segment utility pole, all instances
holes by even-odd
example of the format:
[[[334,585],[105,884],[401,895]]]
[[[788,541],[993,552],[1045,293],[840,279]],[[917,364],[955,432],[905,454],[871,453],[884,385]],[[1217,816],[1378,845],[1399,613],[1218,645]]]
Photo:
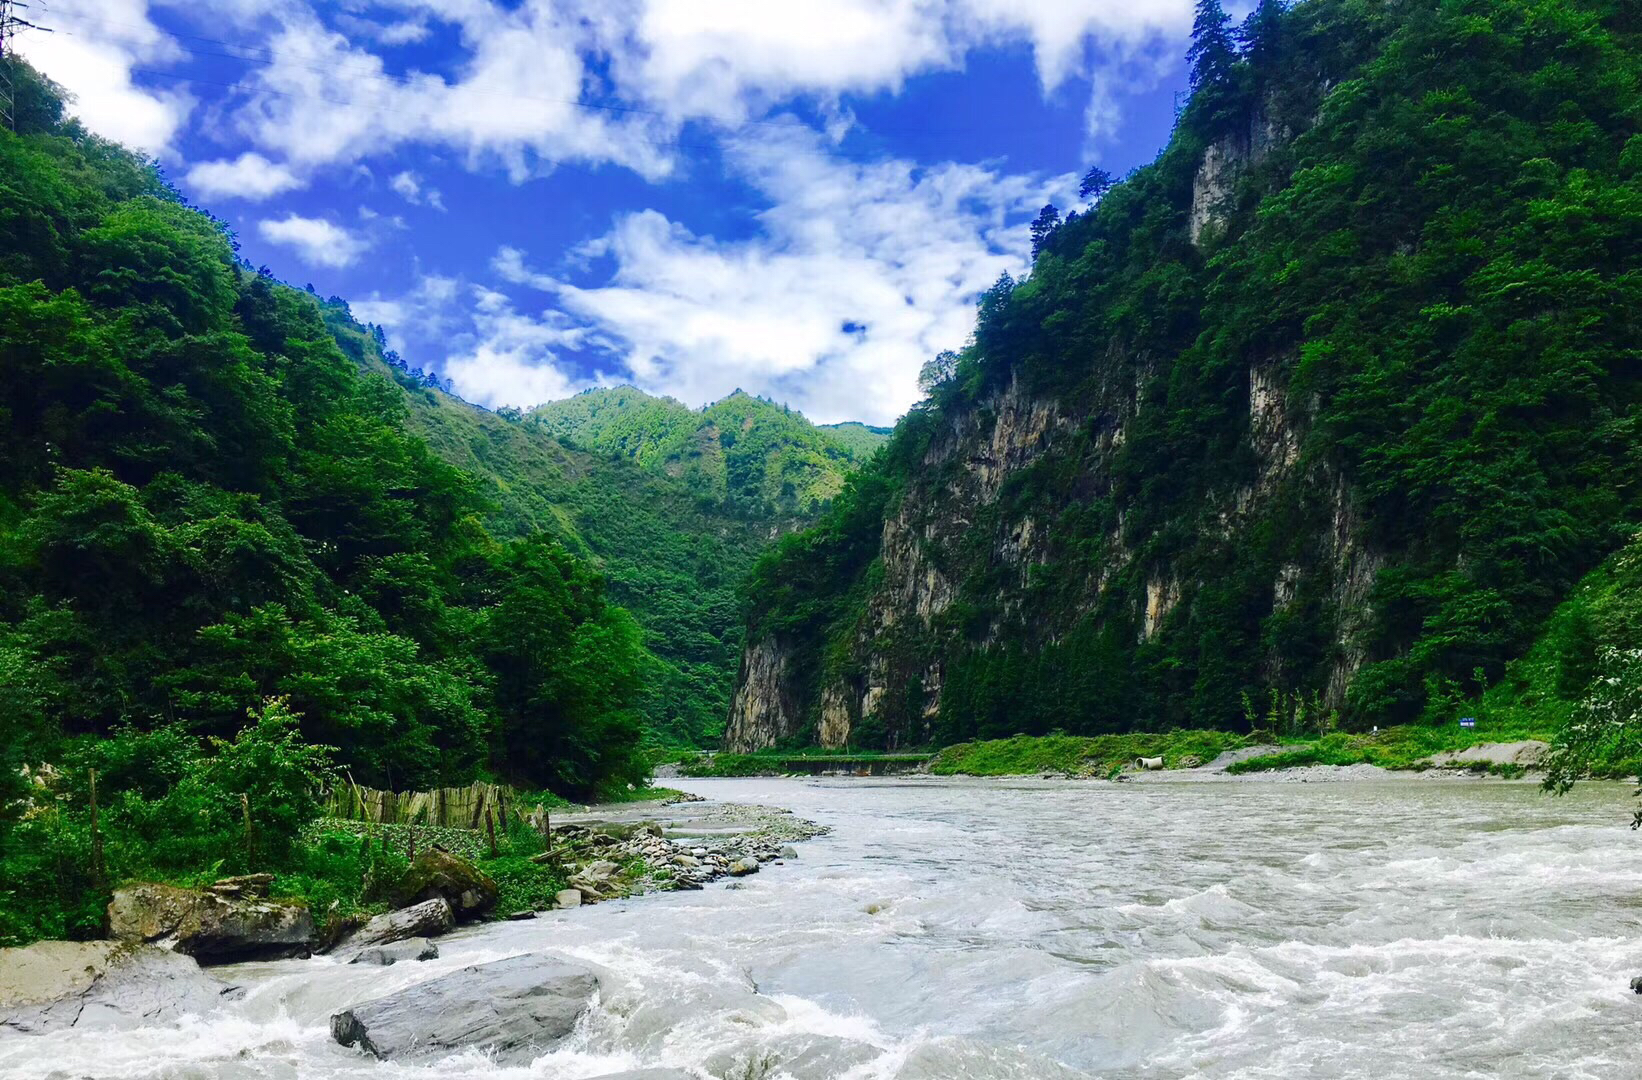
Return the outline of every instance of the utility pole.
[[[37,30],[48,33],[52,31],[28,21],[17,12],[30,6],[22,0],[0,0],[0,121],[11,131],[16,132],[16,90],[14,72],[14,59],[16,55],[16,38],[20,30]]]

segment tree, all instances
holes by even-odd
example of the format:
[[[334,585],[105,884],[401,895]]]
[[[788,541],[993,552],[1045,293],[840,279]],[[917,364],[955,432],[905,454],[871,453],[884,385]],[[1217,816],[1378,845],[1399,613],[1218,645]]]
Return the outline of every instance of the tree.
[[[953,379],[956,375],[958,356],[953,350],[943,350],[922,366],[919,375],[919,388],[926,396],[934,394],[936,390]]]
[[[1281,54],[1284,20],[1288,7],[1286,0],[1261,0],[1238,30],[1237,38],[1245,57],[1258,74],[1265,77],[1273,71]]]
[[[1209,86],[1222,86],[1227,83],[1238,56],[1231,27],[1231,20],[1220,0],[1198,0],[1193,29],[1193,40],[1187,55],[1191,68],[1191,84],[1194,89]]]
[[[1079,197],[1088,201],[1097,201],[1105,195],[1114,185],[1116,181],[1108,171],[1098,166],[1090,168],[1082,179],[1079,189]]]
[[[1048,244],[1061,223],[1060,211],[1052,204],[1046,204],[1031,224],[1032,256],[1034,261]]]

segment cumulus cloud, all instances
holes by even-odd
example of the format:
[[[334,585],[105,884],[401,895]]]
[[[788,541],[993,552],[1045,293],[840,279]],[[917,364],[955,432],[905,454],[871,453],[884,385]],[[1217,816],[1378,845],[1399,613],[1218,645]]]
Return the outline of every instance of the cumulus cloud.
[[[246,151],[234,159],[198,163],[186,173],[186,182],[202,196],[208,198],[241,198],[253,201],[261,201],[303,186],[303,181],[284,165],[272,161],[253,151]]]
[[[440,191],[436,188],[425,185],[419,175],[409,170],[404,170],[391,177],[389,184],[391,189],[413,205],[426,205],[441,211],[445,210]]]
[[[529,266],[523,252],[504,246],[491,264],[501,280],[547,292],[554,301],[541,318],[558,320],[569,313],[585,333],[575,344],[608,353],[621,375],[650,390],[693,402],[712,400],[740,387],[789,401],[819,420],[861,419],[888,423],[918,398],[917,371],[938,350],[960,346],[972,330],[974,299],[1003,273],[1027,269],[1025,222],[1048,197],[1065,197],[1076,182],[1072,175],[1041,179],[1005,175],[984,167],[949,164],[924,169],[898,159],[858,165],[829,157],[813,132],[795,128],[772,137],[734,142],[730,155],[741,175],[771,201],[758,216],[759,236],[732,244],[697,235],[653,210],[626,215],[611,232],[586,246],[588,254],[613,258],[616,269],[606,285],[582,287]],[[500,383],[489,388],[493,396],[507,393]]]
[[[50,11],[47,21],[55,32],[48,34],[25,31],[19,39],[19,52],[40,70],[73,94],[68,110],[95,133],[155,155],[169,156],[172,143],[193,107],[193,97],[179,88],[157,90],[136,85],[133,68],[175,61],[181,54],[174,41],[150,20],[147,0],[101,0],[88,8],[76,6]]]
[[[322,219],[303,217],[293,213],[282,218],[261,220],[258,225],[259,234],[267,241],[292,248],[303,259],[313,265],[337,268],[352,265],[369,246],[367,241],[346,229]]]

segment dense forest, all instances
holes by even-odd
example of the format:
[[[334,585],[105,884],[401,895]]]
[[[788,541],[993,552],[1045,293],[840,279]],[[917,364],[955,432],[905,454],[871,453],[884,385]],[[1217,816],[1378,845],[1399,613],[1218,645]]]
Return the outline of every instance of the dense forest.
[[[633,618],[607,600],[602,575],[547,534],[495,535],[479,483],[408,431],[404,390],[382,374],[369,374],[337,343],[323,301],[244,265],[224,227],[183,202],[148,163],[63,119],[61,94],[20,64],[17,132],[0,131],[0,697],[0,936],[60,933],[95,915],[107,876],[178,873],[240,858],[252,827],[269,858],[290,853],[317,786],[336,776],[401,790],[493,774],[524,787],[580,796],[645,778],[639,708],[646,655]],[[105,863],[90,856],[91,776],[99,776]]]
[[[904,420],[875,466],[854,477],[815,530],[787,538],[762,561],[746,594],[750,636],[729,737],[739,747],[812,741],[899,745],[1040,732],[1098,733],[1185,725],[1239,727],[1277,707],[1350,728],[1446,718],[1485,691],[1520,701],[1572,703],[1588,692],[1604,649],[1637,641],[1613,603],[1586,618],[1601,582],[1575,587],[1631,536],[1642,512],[1642,321],[1642,17],[1622,0],[1318,0],[1293,6],[1266,0],[1238,27],[1215,0],[1201,0],[1191,54],[1193,93],[1163,154],[1119,183],[1093,171],[1075,212],[1046,207],[1034,225],[1035,266],[1023,281],[1002,280],[982,298],[972,343],[926,368],[927,399]]]

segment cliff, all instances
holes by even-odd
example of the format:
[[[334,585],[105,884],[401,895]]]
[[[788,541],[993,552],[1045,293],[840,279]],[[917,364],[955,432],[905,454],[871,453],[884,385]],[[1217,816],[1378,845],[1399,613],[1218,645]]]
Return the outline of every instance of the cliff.
[[[748,640],[725,740],[740,751],[783,742],[891,747],[1060,729],[1080,733],[1262,722],[1363,725],[1432,717],[1497,680],[1583,573],[1616,547],[1638,515],[1638,324],[1625,310],[1641,297],[1629,244],[1642,233],[1636,24],[1616,6],[1592,2],[1453,5],[1314,0],[1285,14],[1265,42],[1199,89],[1163,155],[1057,231],[1023,282],[1002,281],[982,299],[976,334],[951,377],[899,425],[887,450],[817,528],[768,555],[748,585]],[[1535,29],[1554,14],[1569,29],[1555,44]]]

